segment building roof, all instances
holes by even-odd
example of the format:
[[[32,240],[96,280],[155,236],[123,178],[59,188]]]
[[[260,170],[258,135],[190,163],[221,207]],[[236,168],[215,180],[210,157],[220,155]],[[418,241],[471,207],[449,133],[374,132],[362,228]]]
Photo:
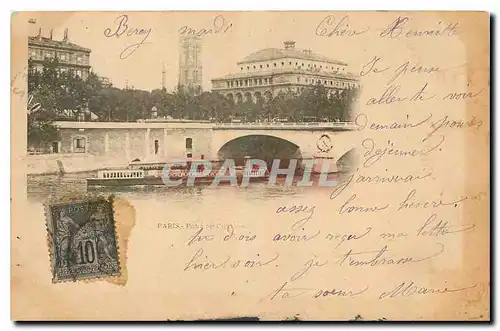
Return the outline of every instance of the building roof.
[[[50,38],[34,36],[32,38],[30,35],[28,44],[31,45],[54,48],[57,49],[61,49],[76,50],[89,53],[91,52],[91,49],[72,43],[68,41],[61,41],[50,39]]]
[[[290,58],[306,60],[319,61],[331,63],[339,65],[347,65],[347,63],[340,61],[331,59],[327,57],[320,54],[314,53],[309,50],[300,50],[293,48],[286,49],[270,48],[266,48],[253,53],[249,55],[242,60],[237,63],[238,65],[247,63],[251,63],[263,61],[275,60],[285,58]]]

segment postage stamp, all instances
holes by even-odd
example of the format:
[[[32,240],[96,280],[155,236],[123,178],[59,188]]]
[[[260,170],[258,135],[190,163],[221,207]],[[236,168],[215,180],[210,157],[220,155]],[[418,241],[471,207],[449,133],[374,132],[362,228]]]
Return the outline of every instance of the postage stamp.
[[[53,282],[72,281],[121,275],[117,237],[115,227],[112,198],[93,198],[86,200],[72,201],[61,203],[49,204],[47,214],[47,227],[49,238]]]

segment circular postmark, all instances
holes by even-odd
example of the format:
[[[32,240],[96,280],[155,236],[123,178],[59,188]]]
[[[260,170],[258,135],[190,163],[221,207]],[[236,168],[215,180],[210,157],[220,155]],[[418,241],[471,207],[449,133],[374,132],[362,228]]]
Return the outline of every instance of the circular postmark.
[[[319,151],[326,153],[330,151],[333,147],[332,142],[331,144],[331,139],[328,134],[324,134],[320,136],[317,142],[317,147]]]

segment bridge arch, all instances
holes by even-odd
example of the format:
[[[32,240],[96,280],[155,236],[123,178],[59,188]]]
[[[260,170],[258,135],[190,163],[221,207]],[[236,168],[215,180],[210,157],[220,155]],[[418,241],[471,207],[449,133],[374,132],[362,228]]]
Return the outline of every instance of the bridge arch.
[[[350,150],[346,151],[343,155],[339,156],[339,157],[336,163],[337,169],[337,171],[342,172],[349,172],[354,170],[358,163],[358,156],[356,148],[351,148]]]
[[[246,134],[235,137],[233,137],[220,144],[220,147],[214,147],[214,152],[216,148],[217,159],[221,160],[230,158],[235,159],[236,164],[244,164],[244,159],[249,157],[254,158],[261,159],[269,163],[271,163],[273,159],[280,159],[283,161],[279,164],[286,164],[286,161],[292,159],[301,159],[302,155],[299,145],[289,140],[270,134]]]
[[[346,162],[354,158],[355,161],[359,159],[358,153],[360,152],[358,144],[360,140],[355,131],[347,131],[308,129],[298,128],[295,124],[283,123],[275,125],[277,129],[272,129],[261,124],[232,123],[232,124],[222,125],[214,130],[212,135],[210,156],[215,160],[222,158],[219,152],[223,146],[232,141],[237,141],[242,137],[255,135],[275,137],[288,142],[296,146],[300,151],[300,155],[302,159],[327,159],[331,165],[332,171],[338,165],[341,171],[346,168]],[[331,145],[326,149],[318,143],[323,135],[329,135]],[[356,167],[357,163],[350,165]]]

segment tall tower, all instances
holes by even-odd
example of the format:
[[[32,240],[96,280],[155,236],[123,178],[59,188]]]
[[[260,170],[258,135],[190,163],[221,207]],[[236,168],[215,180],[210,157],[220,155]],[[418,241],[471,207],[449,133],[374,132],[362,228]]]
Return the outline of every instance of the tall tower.
[[[180,88],[184,88],[195,93],[196,94],[201,93],[202,81],[202,64],[201,53],[202,47],[201,38],[194,36],[180,36],[179,71],[179,77],[178,84]]]

